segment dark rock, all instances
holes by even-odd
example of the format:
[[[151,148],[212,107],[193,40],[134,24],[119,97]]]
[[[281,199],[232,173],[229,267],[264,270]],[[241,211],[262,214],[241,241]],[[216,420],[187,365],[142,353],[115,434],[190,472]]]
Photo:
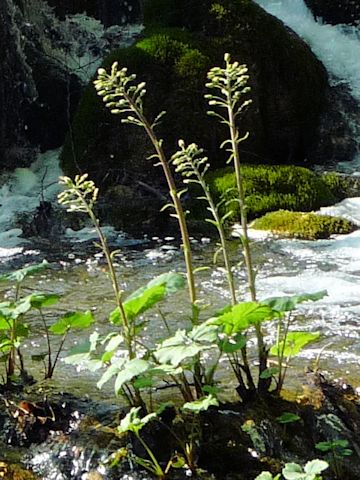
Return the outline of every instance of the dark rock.
[[[48,0],[49,4],[54,7],[56,14],[62,19],[68,14],[82,13],[84,12],[88,15],[98,19],[106,26],[115,25],[121,25],[135,22],[140,20],[141,14],[141,0]]]
[[[305,0],[306,3],[312,11],[315,17],[320,18],[326,23],[335,24],[348,24],[357,25],[360,21],[360,3],[356,0]]]
[[[26,123],[23,116],[23,110],[29,106],[37,94],[30,67],[24,54],[20,47],[21,41],[21,34],[18,24],[18,11],[11,0],[5,0],[0,3],[0,35],[2,47],[0,51],[0,153],[1,167],[26,166],[33,158],[33,152],[26,137]]]
[[[219,145],[228,135],[224,127],[206,115],[207,105],[203,99],[207,71],[214,65],[223,65],[223,54],[227,51],[249,67],[252,103],[241,122],[241,133],[250,130],[250,139],[240,146],[243,160],[247,162],[268,163],[302,162],[309,154],[314,141],[325,96],[327,76],[323,66],[315,57],[307,45],[293,32],[250,0],[236,2],[222,1],[223,11],[214,11],[211,0],[204,0],[200,2],[188,1],[183,4],[158,1],[148,2],[145,13],[148,28],[163,20],[178,28],[162,30],[157,24],[157,33],[140,41],[133,47],[116,51],[105,60],[104,65],[107,69],[116,60],[138,74],[138,78],[147,82],[148,94],[145,103],[146,114],[153,119],[162,109],[168,112],[158,129],[158,136],[163,139],[167,154],[174,153],[179,138],[183,138],[188,142],[195,141],[205,149],[214,167],[225,165],[226,154],[219,151]],[[68,138],[63,150],[62,165],[68,175],[85,171],[104,189],[119,183],[127,183],[124,178],[136,179],[152,185],[161,192],[164,184],[161,173],[145,158],[154,152],[141,128],[122,125],[119,118],[106,112],[91,83],[85,93],[74,119],[72,139]],[[175,9],[176,19],[169,14]]]
[[[326,94],[326,102],[319,126],[317,139],[309,153],[309,158],[316,158],[317,163],[323,163],[336,166],[337,163],[352,160],[360,149],[359,139],[360,135],[359,120],[359,110],[360,104],[351,94],[347,85],[342,85],[328,87]]]

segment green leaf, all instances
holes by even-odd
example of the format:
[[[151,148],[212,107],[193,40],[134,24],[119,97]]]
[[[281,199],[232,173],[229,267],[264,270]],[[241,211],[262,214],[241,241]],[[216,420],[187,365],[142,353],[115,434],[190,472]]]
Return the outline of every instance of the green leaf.
[[[84,329],[90,326],[94,322],[94,318],[92,312],[87,311],[85,312],[68,312],[55,323],[49,329],[52,333],[57,335],[61,335],[65,334],[68,330],[73,329]]]
[[[147,371],[150,367],[150,363],[145,360],[136,358],[126,362],[121,370],[118,372],[114,387],[115,389],[115,393],[118,394],[124,384],[132,380],[137,376],[142,374]]]
[[[198,413],[202,411],[206,411],[211,406],[219,406],[218,400],[214,396],[210,394],[210,395],[204,397],[198,400],[197,400],[190,402],[186,402],[182,407],[182,409],[191,411],[194,413]]]
[[[233,353],[239,350],[240,350],[246,346],[246,338],[243,334],[237,333],[228,338],[222,339],[218,341],[218,345],[220,350],[225,353]]]
[[[194,357],[202,351],[212,348],[217,337],[217,328],[205,322],[204,324],[194,327],[193,331],[187,332],[184,330],[177,330],[174,336],[163,341],[154,353],[155,356],[160,363],[165,364],[169,363],[174,366],[180,365],[182,361],[188,358]]]
[[[129,321],[133,321],[138,316],[153,307],[157,303],[164,299],[168,295],[174,294],[185,286],[185,280],[183,276],[173,272],[169,272],[159,276],[150,281],[145,287],[141,287],[130,295],[124,302],[124,308]],[[110,321],[115,324],[120,324],[122,320],[120,312],[117,307],[110,315]]]
[[[264,321],[270,320],[278,316],[278,312],[275,312],[270,306],[261,304],[256,302],[243,302],[232,307],[231,310],[220,315],[213,319],[213,324],[221,326],[224,332],[225,333],[230,336],[243,331],[250,327],[250,326],[258,324]]]
[[[256,480],[274,480],[274,478],[270,472],[263,472],[254,479]]]
[[[277,367],[269,367],[271,368],[267,368],[261,372],[260,377],[260,378],[264,379],[268,379],[279,373],[279,368]]]
[[[150,421],[156,417],[156,413],[149,414],[142,418],[139,417],[139,412],[142,407],[132,407],[129,413],[122,419],[118,428],[118,433],[124,433],[130,431],[136,434]]]
[[[277,356],[282,352],[284,347],[284,351],[283,353],[285,357],[290,356],[294,356],[298,354],[305,346],[312,342],[316,341],[320,336],[319,332],[312,333],[306,332],[289,332],[285,340],[280,341],[278,345],[274,345],[270,350],[270,354]]]
[[[0,282],[7,281],[14,281],[18,283],[19,283],[24,280],[27,276],[32,275],[39,272],[45,270],[43,269],[49,268],[49,263],[45,260],[43,260],[43,262],[39,264],[32,265],[15,271],[7,274],[0,275]]]
[[[273,309],[279,312],[285,312],[294,310],[298,304],[308,301],[317,301],[323,298],[328,295],[327,291],[323,290],[315,293],[304,294],[292,296],[272,297],[262,300],[262,304],[263,303],[269,306]]]
[[[308,478],[306,474],[302,470],[301,466],[295,463],[287,463],[283,469],[282,472],[283,475],[286,480],[316,480],[313,478]]]
[[[146,289],[142,293],[135,297],[129,298],[124,302],[124,307],[127,317],[130,322],[134,320],[138,316],[151,308],[163,299],[165,295],[166,289],[165,284],[156,285]]]
[[[284,424],[293,423],[297,421],[301,420],[301,418],[299,415],[291,413],[292,412],[284,412],[281,416],[277,417],[276,420],[279,423]]]
[[[304,470],[307,474],[319,475],[322,471],[326,470],[329,466],[329,464],[325,461],[317,459],[313,459],[315,460],[310,461],[305,465]]]
[[[46,307],[56,304],[59,300],[60,299],[60,295],[54,294],[34,294],[29,297],[29,300],[32,308],[40,309]]]
[[[118,373],[123,367],[126,361],[125,359],[119,359],[119,360],[112,364],[106,369],[104,373],[100,379],[97,383],[97,388],[101,389],[103,385],[116,375],[118,374]]]

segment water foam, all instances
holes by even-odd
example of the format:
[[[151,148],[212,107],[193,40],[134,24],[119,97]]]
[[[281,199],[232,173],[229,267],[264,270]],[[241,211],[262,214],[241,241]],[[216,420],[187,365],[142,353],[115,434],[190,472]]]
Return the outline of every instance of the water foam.
[[[2,178],[3,184],[0,188],[0,243],[2,248],[12,248],[27,244],[27,240],[21,237],[22,233],[22,229],[17,226],[17,219],[23,215],[29,215],[38,207],[41,200],[50,201],[54,198],[59,190],[58,178],[61,173],[58,160],[59,154],[59,149],[42,153],[33,164],[28,168],[18,168],[13,172]]]
[[[345,83],[349,85],[353,96],[360,101],[360,31],[359,27],[355,27],[342,25],[333,25],[325,24],[315,19],[303,0],[256,0],[257,3],[269,13],[280,19],[306,41],[316,55],[323,63],[328,71],[332,76],[331,80],[333,84]]]

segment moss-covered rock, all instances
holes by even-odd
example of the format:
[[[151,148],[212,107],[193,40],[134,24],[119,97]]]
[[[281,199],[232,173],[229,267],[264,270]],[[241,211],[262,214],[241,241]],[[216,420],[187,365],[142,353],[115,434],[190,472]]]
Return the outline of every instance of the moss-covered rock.
[[[348,220],[337,217],[320,215],[313,213],[295,212],[283,210],[268,213],[262,217],[255,220],[252,224],[252,228],[262,230],[268,230],[276,234],[284,236],[309,240],[326,239],[335,234],[348,234],[355,230],[356,226]]]
[[[304,167],[280,165],[274,166],[256,165],[242,165],[242,172],[249,218],[253,218],[275,210],[284,209],[298,211],[310,211],[336,202],[345,197],[339,187],[341,180],[337,175],[330,174],[321,176]],[[222,207],[222,214],[232,209],[233,213],[229,220],[236,220],[239,215],[239,209],[237,201],[236,177],[231,167],[210,172],[206,177],[212,193],[218,203],[222,198],[226,200]]]
[[[251,0],[218,0],[189,0],[182,2],[163,0],[149,0],[145,6],[146,37],[130,48],[114,51],[104,62],[104,67],[108,69],[115,60],[137,74],[139,79],[147,82],[148,93],[145,102],[145,113],[152,119],[162,110],[168,111],[157,131],[164,140],[165,151],[169,154],[175,151],[179,137],[188,142],[195,141],[205,149],[214,167],[225,165],[226,153],[219,151],[219,145],[227,136],[226,128],[206,115],[207,106],[204,99],[206,74],[210,66],[222,64],[224,52],[228,51],[237,59],[248,64],[252,91],[253,105],[244,118],[241,132],[250,131],[250,139],[241,146],[243,158],[250,162],[281,162],[302,161],[313,138],[322,104],[323,92],[327,82],[324,69],[301,39],[286,29],[282,23],[266,13]],[[159,189],[163,188],[162,177],[145,157],[154,152],[142,129],[121,124],[120,119],[105,110],[91,83],[84,94],[62,153],[62,165],[65,172],[71,175],[85,170],[103,188],[118,184],[132,185],[135,179],[144,180]]]

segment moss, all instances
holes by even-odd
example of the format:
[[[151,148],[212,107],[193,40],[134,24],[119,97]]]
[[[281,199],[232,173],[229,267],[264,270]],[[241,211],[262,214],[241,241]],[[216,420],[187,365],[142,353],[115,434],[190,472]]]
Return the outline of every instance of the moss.
[[[334,234],[349,234],[357,228],[348,220],[337,217],[319,215],[314,213],[294,212],[284,210],[280,210],[275,212],[271,212],[256,220],[252,223],[252,228],[263,230],[268,230],[276,234],[291,237],[309,240],[324,239],[328,238]]]
[[[348,196],[349,192],[349,183],[346,177],[335,172],[328,172],[321,175],[321,179],[327,186],[336,199],[336,201],[342,200]]]
[[[309,211],[334,203],[337,199],[322,178],[310,170],[303,167],[289,166],[242,165],[242,171],[249,218],[257,217],[267,212],[281,209]],[[237,196],[236,181],[232,168],[226,168],[209,173],[207,179],[211,190],[217,202],[224,198],[227,203],[222,207],[224,213],[230,209],[234,212],[230,220],[238,219],[239,209],[236,200]]]
[[[150,119],[155,117],[162,109],[168,113],[158,130],[159,137],[167,139],[165,147],[169,154],[177,147],[177,139],[190,137],[196,123],[198,131],[208,132],[211,120],[206,118],[201,122],[198,118],[205,102],[199,92],[205,82],[206,74],[211,62],[208,57],[196,48],[196,40],[187,32],[168,28],[164,29],[156,28],[147,38],[139,40],[134,46],[124,49],[117,49],[105,58],[102,66],[107,69],[116,61],[128,67],[129,71],[137,73],[139,79],[147,81],[150,93],[145,100],[145,112]],[[68,135],[61,155],[62,167],[67,174],[72,175],[85,170],[97,183],[106,187],[122,182],[122,177],[139,175],[144,175],[148,178],[151,168],[146,158],[152,151],[151,146],[143,130],[121,124],[120,118],[105,110],[91,83],[86,90],[73,120],[72,133]]]

